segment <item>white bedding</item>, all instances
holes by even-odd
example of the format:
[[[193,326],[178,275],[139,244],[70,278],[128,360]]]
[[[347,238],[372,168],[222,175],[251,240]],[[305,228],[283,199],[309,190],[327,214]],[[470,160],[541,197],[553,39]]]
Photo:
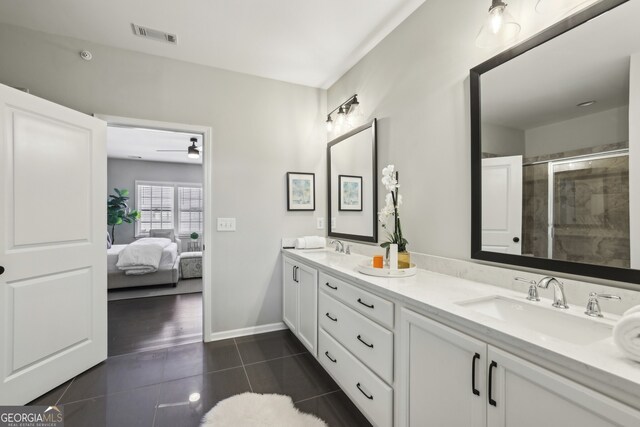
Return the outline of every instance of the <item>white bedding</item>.
[[[162,238],[142,238],[128,245],[114,245],[108,250],[109,270],[111,271],[113,261],[116,261],[114,267],[118,270],[122,271],[127,275],[139,275],[152,273],[163,267],[171,268],[174,264],[177,256],[177,245],[168,239]]]

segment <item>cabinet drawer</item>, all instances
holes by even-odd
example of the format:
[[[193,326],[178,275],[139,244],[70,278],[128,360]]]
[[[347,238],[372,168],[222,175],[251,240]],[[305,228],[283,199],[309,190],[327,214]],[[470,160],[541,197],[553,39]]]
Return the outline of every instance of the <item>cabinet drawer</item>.
[[[392,408],[393,398],[393,390],[360,362],[321,328],[319,334],[319,355],[321,363],[339,384],[343,390],[361,410],[373,424],[379,427],[391,427],[393,416]]]
[[[341,280],[320,272],[319,277],[320,288],[342,301],[359,312],[389,328],[393,328],[394,318],[394,304],[391,302]]]
[[[331,297],[324,292],[319,292],[319,323],[328,333],[389,384],[393,381],[393,333],[358,313],[341,302]]]

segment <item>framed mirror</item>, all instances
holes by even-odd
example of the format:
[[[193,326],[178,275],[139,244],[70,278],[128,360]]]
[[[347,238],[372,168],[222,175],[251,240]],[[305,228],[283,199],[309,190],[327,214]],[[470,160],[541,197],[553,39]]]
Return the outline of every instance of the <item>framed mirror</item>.
[[[603,0],[471,70],[472,202],[472,258],[495,262],[640,284],[640,120],[640,26],[636,23],[640,12],[640,2],[620,0]]]
[[[327,146],[328,188],[328,236],[341,239],[376,243],[378,238],[377,231],[377,183],[378,179],[377,167],[376,118],[371,121],[329,142]]]

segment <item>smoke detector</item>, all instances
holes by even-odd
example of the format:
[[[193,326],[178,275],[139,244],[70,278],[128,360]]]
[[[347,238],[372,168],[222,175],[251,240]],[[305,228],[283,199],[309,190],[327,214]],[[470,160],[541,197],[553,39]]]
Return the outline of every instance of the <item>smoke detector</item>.
[[[170,44],[177,45],[177,35],[145,27],[138,25],[132,23],[132,28],[135,35],[153,40],[165,42]]]
[[[92,53],[86,50],[84,50],[79,53],[80,57],[84,60],[89,61],[92,59]]]

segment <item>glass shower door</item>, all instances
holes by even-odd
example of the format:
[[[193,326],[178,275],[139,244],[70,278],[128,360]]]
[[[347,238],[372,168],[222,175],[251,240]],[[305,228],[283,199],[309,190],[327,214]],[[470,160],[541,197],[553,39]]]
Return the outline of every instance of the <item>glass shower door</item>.
[[[588,157],[549,163],[549,197],[554,202],[549,204],[550,227],[549,238],[549,258],[576,262],[628,268],[630,263],[629,216],[629,170],[628,153]]]

